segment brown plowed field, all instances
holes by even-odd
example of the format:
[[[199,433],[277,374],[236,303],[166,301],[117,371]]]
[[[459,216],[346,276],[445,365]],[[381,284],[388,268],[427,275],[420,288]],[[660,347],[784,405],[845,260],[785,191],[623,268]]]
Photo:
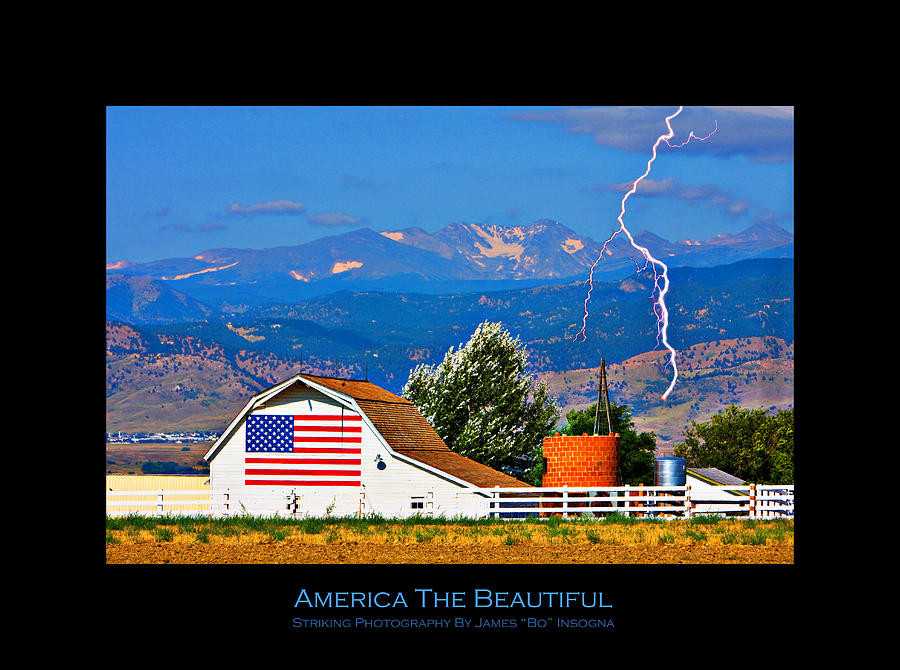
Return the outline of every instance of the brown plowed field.
[[[626,546],[573,546],[562,549],[550,547],[446,547],[419,545],[392,547],[356,545],[307,545],[285,542],[276,544],[184,545],[169,543],[144,543],[128,545],[108,545],[106,549],[107,562],[121,564],[146,563],[157,564],[252,564],[256,563],[279,564],[510,564],[730,564],[738,563],[761,564],[794,563],[794,546],[774,546],[770,547],[729,545],[716,547]]]
[[[293,531],[277,537],[265,532],[247,532],[231,536],[210,534],[199,540],[196,533],[173,530],[162,539],[149,530],[131,531],[123,530],[107,531],[106,563],[186,564],[514,564],[789,564],[794,562],[793,529],[776,531],[774,537],[761,538],[752,534],[769,530],[743,530],[738,521],[736,526],[724,525],[707,530],[705,536],[689,535],[692,529],[686,525],[659,526],[642,529],[627,528],[589,529],[574,527],[563,537],[550,535],[546,527],[517,524],[498,529],[430,528],[380,529],[362,533],[345,530],[311,534]]]

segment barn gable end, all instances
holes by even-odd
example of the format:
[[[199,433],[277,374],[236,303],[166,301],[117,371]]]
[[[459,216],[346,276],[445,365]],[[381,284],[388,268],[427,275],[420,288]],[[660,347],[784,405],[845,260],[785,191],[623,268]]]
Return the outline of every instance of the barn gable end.
[[[384,516],[464,514],[477,502],[474,496],[463,492],[473,487],[527,487],[517,479],[451,452],[412,403],[369,382],[299,374],[253,397],[203,457],[210,463],[213,504],[219,513],[342,515],[375,513]],[[333,438],[326,444],[308,443],[306,451],[341,451],[347,454],[303,454],[305,463],[321,457],[332,463],[349,457],[356,465],[295,465],[257,466],[268,455],[248,453],[248,421],[251,435],[249,448],[256,450],[260,426],[283,426],[295,416],[299,425],[323,423],[350,426],[350,445]],[[275,474],[255,475],[296,467],[322,468],[302,482]],[[276,454],[276,461],[286,462],[297,454]],[[342,472],[350,467],[357,476]],[[338,430],[316,427],[307,430]],[[318,433],[295,433],[299,435],[322,435]]]

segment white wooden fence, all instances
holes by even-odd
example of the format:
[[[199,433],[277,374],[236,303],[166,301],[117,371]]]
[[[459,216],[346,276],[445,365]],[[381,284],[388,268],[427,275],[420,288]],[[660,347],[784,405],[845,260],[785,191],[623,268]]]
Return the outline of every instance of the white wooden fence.
[[[454,506],[468,516],[488,518],[521,519],[531,517],[602,518],[609,514],[666,519],[688,518],[698,514],[711,514],[748,519],[794,518],[794,485],[769,485],[745,484],[694,488],[687,486],[559,487],[485,488],[460,489],[455,495],[458,504]],[[150,491],[107,491],[107,515],[112,516],[139,514],[149,516],[181,515],[192,516],[203,515],[212,516],[212,497],[209,490],[183,491],[158,489]]]
[[[707,486],[694,490],[689,486],[556,487],[499,488],[468,490],[475,495],[491,495],[484,503],[486,517],[521,518],[531,516],[594,517],[601,518],[609,514],[654,518],[689,518],[693,515],[705,514],[754,519],[794,518],[794,485],[771,485],[746,484],[742,485]]]
[[[138,514],[148,516],[182,515],[186,516],[211,515],[211,498],[209,490],[172,490],[158,489],[156,490],[124,491],[106,491],[106,508],[108,516],[122,516],[130,514]]]

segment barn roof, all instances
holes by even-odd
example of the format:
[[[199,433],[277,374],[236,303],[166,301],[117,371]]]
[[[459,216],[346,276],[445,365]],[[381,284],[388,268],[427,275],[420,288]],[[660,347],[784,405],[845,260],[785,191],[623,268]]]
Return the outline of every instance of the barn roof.
[[[702,481],[709,483],[720,485],[743,485],[745,482],[737,477],[716,468],[687,468],[687,473],[695,476]]]
[[[307,379],[333,390],[358,400],[384,402],[391,403],[412,404],[409,400],[394,394],[366,380],[355,380],[321,376],[304,373],[296,376],[302,379]]]
[[[297,382],[304,383],[312,387],[319,386],[352,399],[393,451],[405,458],[440,471],[477,487],[525,487],[529,485],[501,472],[460,455],[450,450],[413,403],[366,380],[355,380],[320,376],[303,373],[296,375],[254,396],[211,448],[205,457],[208,461],[214,456],[226,436],[260,400],[267,399]]]

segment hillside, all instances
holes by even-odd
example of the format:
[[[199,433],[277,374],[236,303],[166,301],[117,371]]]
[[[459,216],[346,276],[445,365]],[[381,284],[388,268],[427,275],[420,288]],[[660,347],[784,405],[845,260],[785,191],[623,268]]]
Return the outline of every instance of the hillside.
[[[197,337],[217,342],[231,352],[238,350],[275,353],[281,357],[338,362],[358,376],[366,375],[374,382],[398,393],[415,363],[437,364],[448,349],[466,342],[481,320],[499,321],[526,344],[535,373],[587,368],[598,365],[601,357],[614,363],[653,349],[658,335],[650,301],[654,279],[646,273],[611,282],[596,282],[590,299],[586,342],[573,341],[583,321],[586,290],[583,282],[501,291],[443,295],[407,294],[379,292],[344,292],[293,303],[263,307],[228,316],[228,320],[142,327],[143,332]],[[793,340],[793,262],[789,259],[768,259],[742,262],[715,268],[678,268],[671,271],[669,339],[677,350],[701,343],[722,338],[769,336]]]
[[[664,350],[653,351],[657,335],[649,300],[653,278],[639,274],[611,282],[597,283],[592,294],[586,343],[572,342],[583,317],[585,288],[582,282],[502,291],[444,295],[345,292],[287,304],[260,307],[222,319],[169,324],[129,325],[115,321],[107,322],[107,431],[133,432],[161,430],[221,430],[252,394],[301,370],[315,374],[368,379],[398,394],[415,364],[439,362],[446,351],[467,341],[477,324],[486,319],[502,322],[528,349],[533,372],[546,377],[566,410],[593,402],[597,367],[602,357],[608,362],[613,400],[631,406],[637,427],[657,433],[662,444],[671,446],[691,419],[703,420],[732,401],[749,407],[790,406],[793,401],[793,262],[789,259],[748,260],[716,268],[675,268],[671,273],[669,341],[679,350],[679,382],[666,405],[658,398],[672,376],[664,367]]]
[[[106,360],[106,416],[107,432],[151,432],[155,430],[222,430],[248,399],[258,392],[298,371],[299,360],[261,351],[229,350],[217,343],[192,336],[140,332],[127,324],[108,322]],[[318,374],[344,376],[351,372],[338,365],[313,357],[304,363],[304,370]]]
[[[586,236],[582,236],[557,221],[543,219],[526,226],[509,227],[457,222],[431,233],[418,228],[376,231],[363,228],[297,245],[263,249],[210,249],[187,258],[172,258],[137,264],[121,261],[107,263],[107,276],[116,278],[108,288],[108,318],[131,323],[157,323],[206,320],[220,313],[240,313],[256,307],[302,301],[344,290],[354,292],[379,291],[438,294],[457,294],[562,282],[567,278],[583,281],[603,245]],[[720,235],[705,241],[684,240],[673,242],[644,231],[635,238],[670,267],[713,267],[755,257],[782,258],[793,255],[793,235],[776,226],[757,224],[736,235]],[[596,269],[598,278],[615,279],[632,273],[641,254],[619,235],[608,246],[602,262]]]
[[[629,406],[637,431],[657,434],[658,455],[669,455],[691,421],[701,422],[733,403],[750,408],[793,408],[793,343],[770,337],[751,337],[705,342],[678,353],[679,382],[666,403],[660,399],[660,390],[666,386],[671,375],[665,367],[666,351],[646,352],[606,367],[612,401]],[[107,369],[107,431],[137,432],[155,430],[222,430],[252,395],[272,384],[302,370],[310,373],[352,377],[352,371],[319,361],[304,362],[302,368],[297,360],[238,352],[232,359],[219,348],[198,349],[195,353],[177,353],[173,337],[171,353],[153,352],[137,347],[109,354]],[[599,367],[541,373],[562,408],[560,426],[565,423],[565,414],[572,409],[582,409],[596,402]],[[108,335],[111,341],[138,340],[140,335],[122,324],[109,324]]]
[[[106,274],[106,314],[109,319],[142,323],[167,323],[193,321],[208,319],[213,315],[213,311],[201,303],[174,289],[165,282],[145,276],[128,276],[117,274]]]
[[[748,337],[700,343],[678,352],[677,362],[679,373],[678,384],[666,403],[660,400],[660,392],[671,378],[671,371],[666,368],[667,351],[649,352],[606,366],[611,401],[630,407],[638,432],[654,432],[657,436],[657,455],[671,455],[674,444],[682,440],[684,428],[692,421],[703,422],[732,403],[749,408],[792,408],[794,399],[794,344],[775,337]],[[563,407],[563,416],[572,409],[584,409],[597,401],[599,367],[551,373],[542,375]]]

